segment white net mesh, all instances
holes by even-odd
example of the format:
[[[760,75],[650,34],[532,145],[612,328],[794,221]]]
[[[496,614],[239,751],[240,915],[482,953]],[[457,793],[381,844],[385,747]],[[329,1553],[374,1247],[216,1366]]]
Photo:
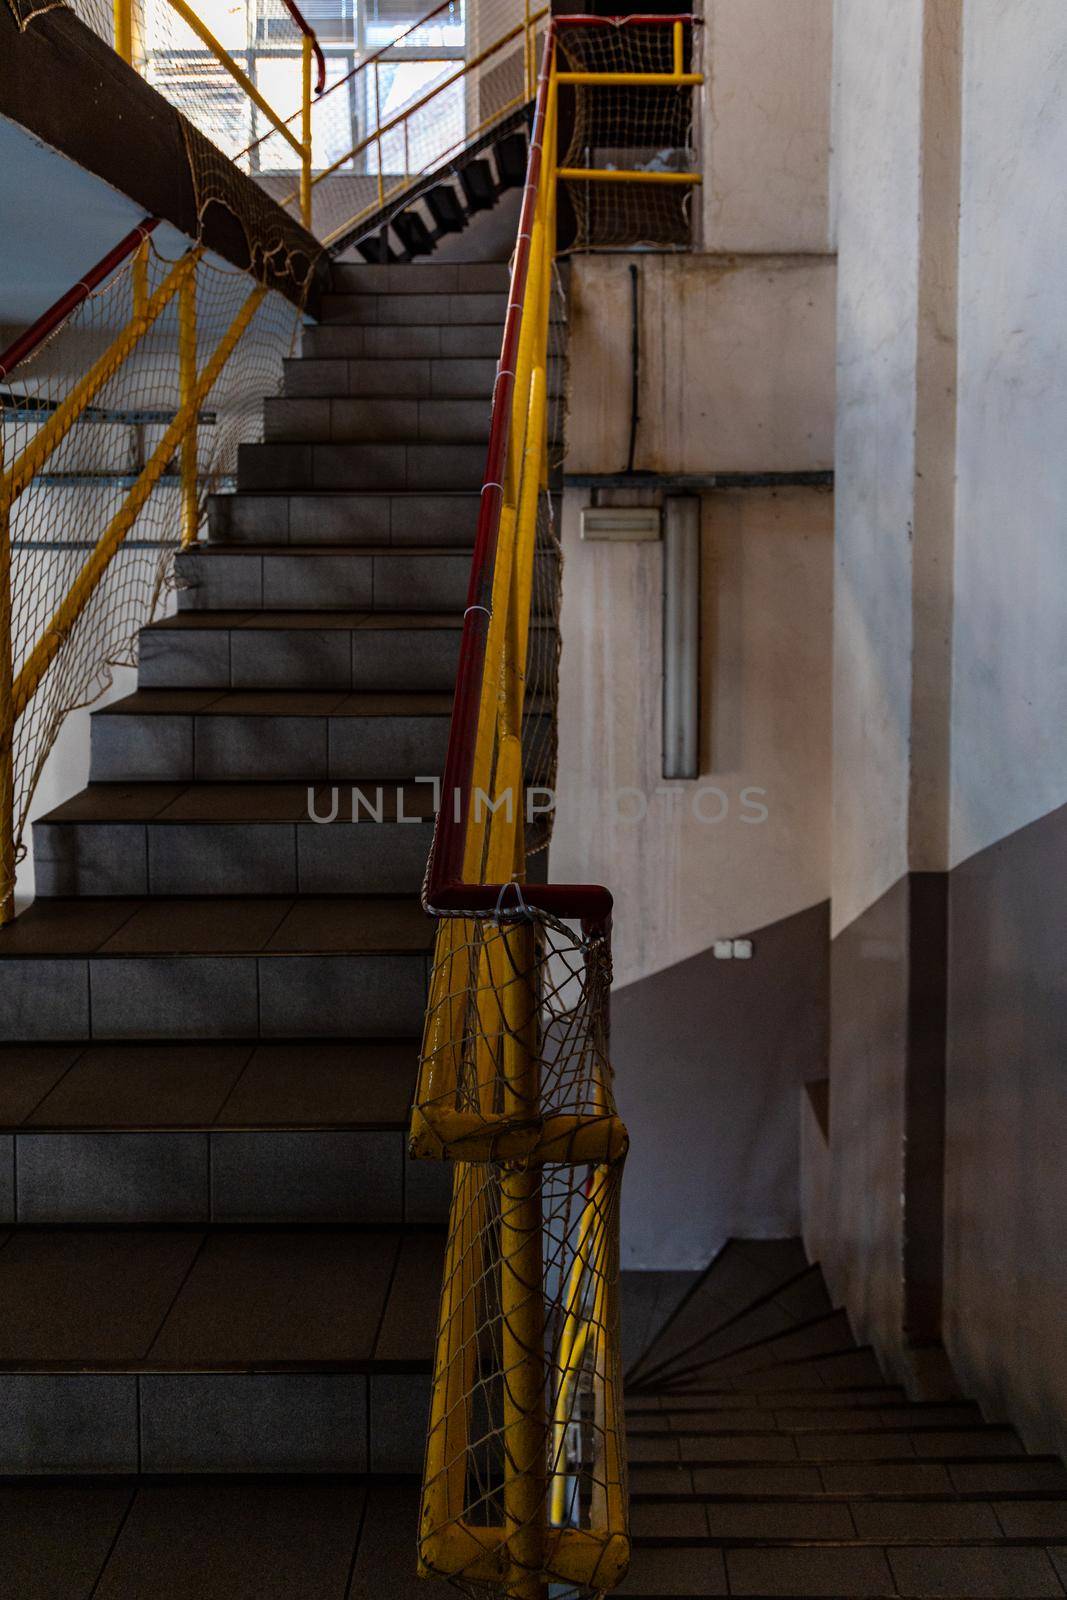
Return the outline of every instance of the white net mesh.
[[[697,166],[693,137],[693,96],[691,87],[608,84],[573,86],[574,114],[571,134],[561,167],[645,172],[651,174],[691,174]],[[571,179],[564,186],[576,216],[576,247],[691,244],[691,212],[693,188],[687,183],[669,183]],[[572,72],[671,74],[674,63],[674,39],[672,25],[623,24],[561,28],[557,37],[559,69]],[[682,29],[682,61],[686,73],[693,70],[695,29]]]
[[[147,468],[160,475],[105,569],[18,718],[14,733],[14,819],[18,854],[35,785],[66,713],[95,699],[108,684],[114,666],[134,664],[138,629],[150,620],[171,578],[173,555],[181,536],[181,499],[175,450],[167,446],[179,409],[179,293],[170,298],[134,350],[96,385],[89,404],[67,428],[62,421],[73,397],[131,322],[135,291],[151,307],[175,266],[161,258],[149,242],[78,308],[50,340],[0,382],[4,484],[20,477],[20,465],[54,436],[55,443],[10,505],[12,650],[14,685],[60,628],[73,591],[93,567]],[[217,379],[199,401],[197,426],[199,511],[235,469],[237,445],[260,437],[263,396],[277,389],[298,328],[299,312],[274,293],[263,295]],[[195,260],[197,371],[202,373],[255,290],[253,279],[198,256]]]

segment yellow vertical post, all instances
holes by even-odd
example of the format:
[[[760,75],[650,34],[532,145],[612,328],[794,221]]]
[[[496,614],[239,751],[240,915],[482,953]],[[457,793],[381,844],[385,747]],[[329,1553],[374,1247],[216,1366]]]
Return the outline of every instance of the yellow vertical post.
[[[312,163],[311,85],[312,79],[312,40],[309,34],[303,34],[302,40],[301,151],[300,196],[301,217],[305,227],[310,228],[312,216],[312,185],[311,181]]]
[[[133,258],[131,273],[132,291],[132,314],[135,319],[144,316],[148,301],[148,257],[149,245],[147,239],[138,247]]]
[[[113,0],[114,49],[127,64],[133,65],[133,34],[134,30],[133,15],[133,0]]]
[[[541,1182],[543,1169],[505,1166],[501,1174],[500,1274],[501,1282],[504,1449],[504,1523],[509,1556],[508,1593],[516,1600],[542,1600],[546,1590],[542,1574],[545,1556],[546,1440]],[[509,979],[501,997],[506,1032],[504,1102],[505,1115],[529,1116],[539,1100],[535,992],[536,941],[532,923],[522,922],[499,930],[509,952]]]
[[[676,21],[673,25],[673,72],[675,76],[681,76],[684,71],[683,26],[682,21]]]
[[[14,806],[14,738],[15,722],[13,684],[13,645],[11,591],[10,494],[3,473],[3,440],[0,434],[0,925],[10,922],[14,915],[15,869]]]
[[[382,152],[379,65],[376,59],[374,63],[375,110],[375,125],[377,137],[378,185],[378,201],[380,206],[384,201],[383,156]]]
[[[190,265],[183,278],[179,292],[179,389],[180,407],[184,409],[194,399],[197,381],[196,265]],[[193,416],[183,438],[180,457],[181,509],[181,541],[183,548],[196,541],[199,522],[198,493],[198,416]]]

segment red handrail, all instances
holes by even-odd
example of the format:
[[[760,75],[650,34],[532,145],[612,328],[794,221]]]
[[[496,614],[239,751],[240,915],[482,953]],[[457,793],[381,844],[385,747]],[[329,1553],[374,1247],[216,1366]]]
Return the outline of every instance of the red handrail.
[[[283,0],[284,5],[301,32],[311,40],[312,48],[316,58],[318,70],[315,91],[317,96],[322,94],[325,86],[326,72],[325,58],[315,32],[308,23],[294,0]]]
[[[16,367],[35,351],[106,278],[131,255],[158,225],[160,218],[149,217],[145,219],[117,244],[78,281],[0,354],[0,379],[6,379]]]
[[[433,850],[424,899],[430,912],[454,910],[491,911],[499,906],[504,886],[463,883],[464,831],[461,818],[468,815],[496,555],[498,545],[518,343],[528,273],[534,212],[542,165],[542,148],[550,70],[555,44],[555,21],[547,29],[544,56],[540,72],[516,250],[511,270],[507,312],[493,400],[487,457],[461,643],[455,693]],[[611,917],[612,897],[605,887],[587,884],[522,885],[525,904],[602,929]]]

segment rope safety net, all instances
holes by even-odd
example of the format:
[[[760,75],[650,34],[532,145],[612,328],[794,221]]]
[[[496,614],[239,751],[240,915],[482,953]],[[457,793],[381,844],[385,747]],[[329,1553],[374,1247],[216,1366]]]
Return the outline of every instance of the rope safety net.
[[[686,85],[607,84],[574,86],[574,119],[569,144],[560,162],[561,167],[645,172],[651,174],[689,174],[699,166],[694,142],[692,89]],[[564,184],[578,224],[574,248],[691,245],[693,187],[685,183],[570,179]],[[557,37],[560,70],[572,72],[672,74],[673,42],[671,26],[620,23],[614,25],[561,27]],[[699,30],[682,28],[684,70],[691,73]]]
[[[237,444],[260,438],[263,395],[278,389],[283,357],[291,353],[299,322],[299,310],[277,293],[264,293],[246,273],[217,264],[195,249],[176,262],[164,259],[149,238],[30,356],[0,378],[0,516],[7,515],[10,543],[11,699],[15,714],[9,775],[17,862],[24,854],[28,813],[45,762],[68,712],[95,700],[111,684],[115,669],[136,664],[138,630],[162,612],[174,584],[174,556],[182,536],[183,500],[180,467],[183,416],[181,384],[181,343],[195,341],[197,470],[193,522],[199,526],[209,496],[235,473]],[[0,888],[6,898],[13,888],[6,872]],[[212,383],[212,363],[226,358]]]
[[[412,1154],[453,1162],[453,1190],[424,1481],[420,1552],[423,1570],[450,1578],[467,1595],[589,1595],[613,1586],[625,1564],[625,1473],[618,1360],[618,1204],[626,1132],[616,1116],[606,1044],[610,957],[606,927],[588,929],[528,907],[521,884],[542,876],[551,830],[555,771],[561,556],[552,486],[561,461],[563,305],[558,274],[553,277],[542,382],[550,402],[541,428],[518,383],[511,424],[514,444],[496,557],[473,795],[442,797],[442,808],[465,805],[465,878],[474,883],[506,882],[494,911],[440,916],[412,1129]],[[520,739],[513,734],[516,696],[523,709]]]

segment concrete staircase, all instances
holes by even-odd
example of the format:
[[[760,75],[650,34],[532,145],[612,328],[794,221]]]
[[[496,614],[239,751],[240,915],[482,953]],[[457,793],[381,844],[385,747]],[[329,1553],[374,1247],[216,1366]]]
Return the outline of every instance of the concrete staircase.
[[[410,1474],[420,1469],[450,1176],[441,1165],[409,1163],[404,1150],[433,931],[418,902],[444,751],[508,277],[505,266],[343,266],[279,398],[266,401],[264,443],[241,450],[237,493],[213,501],[208,540],[178,558],[178,614],[142,631],[138,691],[93,713],[89,786],[34,826],[38,899],[0,938],[0,1474]],[[124,1505],[119,1489],[78,1505]]]
[[[1029,1456],[1012,1428],[985,1421],[972,1401],[914,1403],[886,1379],[870,1349],[855,1344],[844,1313],[833,1307],[818,1267],[807,1264],[799,1241],[757,1243],[732,1241],[682,1300],[627,1376],[634,1558],[623,1594],[652,1595],[1031,1597],[1067,1593],[1067,1516],[1067,1473],[1056,1458]]]

